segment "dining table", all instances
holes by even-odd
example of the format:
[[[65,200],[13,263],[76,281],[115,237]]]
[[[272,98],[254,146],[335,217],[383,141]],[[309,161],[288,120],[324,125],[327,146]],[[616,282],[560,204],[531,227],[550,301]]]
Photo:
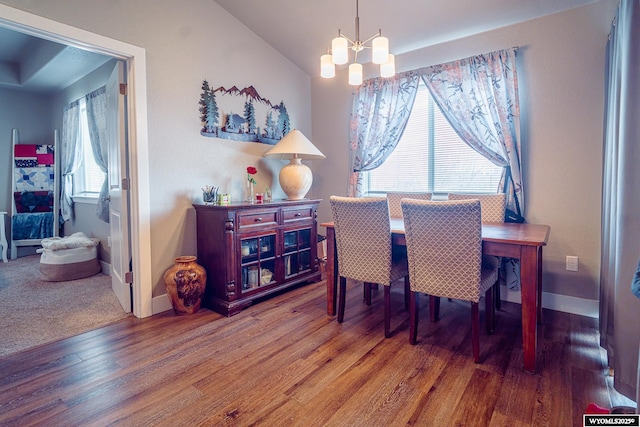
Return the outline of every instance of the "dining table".
[[[520,279],[523,355],[523,370],[530,373],[536,373],[537,335],[537,325],[542,322],[541,290],[543,261],[542,250],[547,244],[550,232],[550,226],[541,224],[521,223],[482,223],[482,246],[483,254],[516,259],[520,261]],[[335,240],[335,231],[333,222],[324,222],[319,225],[326,228],[327,251],[326,270],[327,314],[331,316],[335,315],[336,311],[338,267]],[[391,218],[390,223],[393,245],[406,246],[403,218]]]

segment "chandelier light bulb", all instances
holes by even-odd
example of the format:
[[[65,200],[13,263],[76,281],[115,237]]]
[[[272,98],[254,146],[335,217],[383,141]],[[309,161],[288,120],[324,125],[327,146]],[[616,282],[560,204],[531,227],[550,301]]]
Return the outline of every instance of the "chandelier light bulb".
[[[362,64],[358,63],[353,63],[349,65],[349,75],[348,80],[350,85],[358,86],[362,84],[363,80],[363,69]]]
[[[335,75],[335,65],[332,60],[332,54],[326,54],[321,56],[321,77],[326,78],[333,78]]]
[[[376,64],[383,64],[388,61],[389,49],[389,43],[388,38],[382,36],[378,36],[372,40],[372,62]]]
[[[348,63],[348,40],[342,37],[337,37],[332,40],[332,57],[333,63],[337,65],[344,64]]]
[[[388,58],[386,62],[380,65],[380,73],[381,77],[385,78],[392,77],[395,75],[395,59],[393,54],[388,54]]]

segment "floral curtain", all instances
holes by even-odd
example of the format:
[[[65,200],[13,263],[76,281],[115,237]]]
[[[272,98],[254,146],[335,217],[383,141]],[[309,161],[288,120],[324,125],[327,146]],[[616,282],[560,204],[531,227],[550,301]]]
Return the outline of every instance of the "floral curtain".
[[[75,101],[65,107],[63,113],[63,120],[61,136],[61,193],[60,202],[62,218],[66,221],[74,219],[73,196],[73,175],[77,170],[81,163],[82,156],[81,151],[81,145],[79,139],[79,120],[80,108],[79,101]]]
[[[614,368],[614,387],[621,393],[632,399],[638,399],[638,380],[640,332],[640,300],[634,297],[632,291],[640,266],[640,193],[638,189],[640,182],[640,124],[638,113],[640,109],[640,54],[640,0],[620,0],[618,10],[607,44],[603,181],[600,284],[600,344],[607,352],[609,366]]]
[[[524,211],[524,197],[521,173],[520,143],[517,134],[519,111],[516,66],[516,49],[503,50],[424,68],[419,71],[432,96],[453,128],[466,143],[495,164],[505,168],[499,191],[505,190],[507,197],[507,208],[521,217]]]
[[[107,102],[106,85],[85,96],[89,134],[93,155],[97,165],[105,173],[105,177],[98,200],[96,211],[96,215],[100,220],[109,223],[109,191],[107,175],[108,167],[108,150],[107,127],[106,118]]]
[[[357,90],[355,94],[350,124],[350,163],[351,167],[348,192],[349,196],[354,197],[363,195],[361,172],[374,169],[383,163],[394,150],[404,131],[416,96],[419,80],[418,74],[414,72],[406,72],[389,79],[378,78],[365,81]]]

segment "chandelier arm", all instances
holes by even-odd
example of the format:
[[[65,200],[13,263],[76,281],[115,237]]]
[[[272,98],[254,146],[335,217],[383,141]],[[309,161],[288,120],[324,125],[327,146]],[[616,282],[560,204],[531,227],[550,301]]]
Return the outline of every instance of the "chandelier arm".
[[[363,46],[367,43],[373,40],[374,38],[382,36],[381,35],[381,30],[378,31],[378,32],[374,34],[364,41],[362,43],[363,47],[371,48],[371,46]]]
[[[352,40],[343,33],[340,33],[339,36],[345,39],[352,45],[356,44],[357,40],[355,41]]]

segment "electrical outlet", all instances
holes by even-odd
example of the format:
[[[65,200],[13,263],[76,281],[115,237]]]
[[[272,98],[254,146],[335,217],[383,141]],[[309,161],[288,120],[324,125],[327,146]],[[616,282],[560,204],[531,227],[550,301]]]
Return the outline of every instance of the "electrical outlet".
[[[578,264],[579,266],[578,257],[576,256],[566,256],[566,270],[569,271],[576,271],[576,273],[579,269]]]

